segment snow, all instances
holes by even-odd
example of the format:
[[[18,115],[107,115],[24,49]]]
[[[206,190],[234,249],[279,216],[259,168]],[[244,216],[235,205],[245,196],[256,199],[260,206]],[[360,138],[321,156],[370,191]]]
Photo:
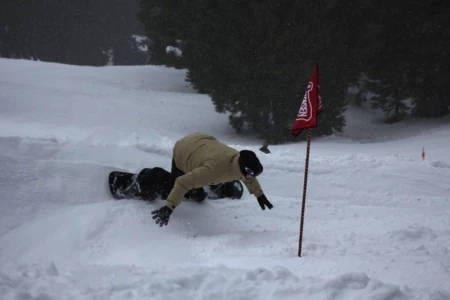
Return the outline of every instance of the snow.
[[[343,135],[312,139],[302,255],[297,257],[305,152],[304,142],[269,147],[272,154],[258,152],[263,141],[235,134],[228,124],[228,116],[216,113],[208,96],[196,94],[184,80],[185,71],[155,66],[128,66],[84,67],[32,61],[0,59],[0,299],[87,299],[346,299],[396,300],[401,299],[450,300],[450,119],[408,122],[389,126],[380,124],[361,106],[348,109],[348,124]],[[138,171],[143,168],[157,166],[170,169],[172,145],[183,135],[195,131],[207,131],[237,149],[255,149],[265,167],[260,182],[274,209],[262,211],[254,198],[246,190],[241,200],[211,200],[200,204],[186,200],[174,212],[168,226],[161,228],[152,221],[150,212],[164,204],[161,200],[150,203],[133,200],[111,200],[106,182],[107,174],[113,170]],[[425,161],[421,156],[423,146],[426,153]]]
[[[182,51],[177,47],[171,46],[167,46],[166,49],[166,53],[172,53],[177,57],[181,57],[182,55]]]
[[[137,46],[137,48],[140,52],[147,53],[148,49],[147,42],[148,44],[149,40],[148,37],[140,35],[132,35],[132,37],[134,40]]]

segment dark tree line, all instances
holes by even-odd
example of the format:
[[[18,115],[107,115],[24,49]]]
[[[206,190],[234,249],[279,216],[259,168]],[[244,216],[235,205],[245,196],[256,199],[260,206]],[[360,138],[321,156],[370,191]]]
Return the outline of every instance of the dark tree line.
[[[199,92],[210,94],[218,112],[229,112],[231,124],[239,131],[248,128],[272,143],[287,141],[292,138],[289,130],[303,94],[314,63],[319,63],[321,90],[324,108],[318,129],[322,135],[341,130],[345,123],[343,115],[347,101],[348,88],[359,82],[362,89],[358,96],[372,92],[371,104],[384,110],[388,121],[398,121],[408,115],[423,117],[438,117],[449,113],[449,62],[450,20],[449,2],[412,0],[408,1],[366,0],[352,3],[334,0],[323,1],[291,0],[269,1],[187,0],[140,0],[140,18],[151,41],[151,63],[189,69],[187,78]],[[182,57],[167,51],[167,45],[182,49]],[[363,96],[358,102],[365,101]]]
[[[63,0],[1,0],[0,5],[0,53],[2,57],[20,58],[83,65],[106,65],[110,59],[113,64],[145,64],[147,55],[139,51],[133,35],[144,34],[142,25],[136,17],[138,6],[136,1],[116,0],[81,0],[77,1]],[[111,60],[109,54],[113,54],[113,58]]]
[[[319,135],[342,131],[345,121],[343,114],[349,101],[348,88],[356,85],[360,87],[354,103],[366,102],[385,111],[386,122],[395,122],[408,117],[440,117],[449,113],[450,99],[449,70],[450,50],[450,2],[441,0],[362,0],[358,2],[332,0],[322,1],[299,0],[86,0],[2,0],[0,4],[0,56],[33,59],[81,65],[105,65],[112,56],[114,64],[156,64],[188,69],[187,80],[200,92],[210,95],[217,111],[229,113],[232,126],[239,132],[249,129],[272,144],[291,140],[290,128],[304,93],[313,65],[318,62],[324,110],[319,119]],[[138,50],[133,34],[148,36],[150,50],[145,54]]]
[[[450,20],[450,3],[442,0],[434,1],[422,1],[414,0],[390,1],[385,0],[374,2],[377,14],[368,14],[366,21],[371,29],[370,36],[372,40],[367,46],[363,47],[365,57],[360,59],[364,65],[362,71],[367,73],[373,79],[378,80],[368,85],[380,96],[375,98],[375,104],[385,110],[388,121],[396,121],[408,114],[405,99],[412,100],[412,115],[420,117],[439,117],[449,113],[450,97],[450,89],[447,83],[450,78],[450,70],[449,66],[450,52]]]

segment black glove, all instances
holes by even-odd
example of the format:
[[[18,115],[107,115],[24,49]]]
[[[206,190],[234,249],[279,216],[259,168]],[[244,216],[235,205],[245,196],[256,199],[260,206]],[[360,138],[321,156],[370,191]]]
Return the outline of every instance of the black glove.
[[[261,207],[262,210],[265,210],[265,206],[266,206],[270,209],[274,208],[273,207],[273,206],[268,200],[264,194],[258,197],[257,198],[258,202]]]
[[[159,209],[152,211],[151,214],[154,215],[153,218],[155,220],[157,225],[158,223],[161,228],[163,225],[167,225],[171,214],[172,214],[173,211],[168,206],[164,206]]]

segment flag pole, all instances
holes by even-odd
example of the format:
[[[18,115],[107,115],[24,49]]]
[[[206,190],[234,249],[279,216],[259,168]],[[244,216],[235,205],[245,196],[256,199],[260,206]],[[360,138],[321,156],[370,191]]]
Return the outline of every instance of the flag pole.
[[[307,86],[306,91],[297,114],[295,122],[292,129],[292,135],[297,136],[301,133],[303,129],[308,129],[307,138],[307,147],[304,174],[303,201],[302,202],[301,217],[299,239],[298,257],[301,257],[302,253],[303,230],[306,201],[307,186],[309,162],[311,137],[312,135],[312,128],[317,126],[317,117],[322,111],[322,103],[320,93],[318,74],[318,64],[315,64],[310,80]]]
[[[311,128],[308,128],[307,139],[307,146],[306,157],[304,173],[304,177],[303,196],[302,203],[300,228],[299,241],[298,256],[301,257],[302,248],[303,230],[304,220],[305,208],[306,196],[307,188],[308,172],[309,164],[310,144],[311,140],[312,130]]]

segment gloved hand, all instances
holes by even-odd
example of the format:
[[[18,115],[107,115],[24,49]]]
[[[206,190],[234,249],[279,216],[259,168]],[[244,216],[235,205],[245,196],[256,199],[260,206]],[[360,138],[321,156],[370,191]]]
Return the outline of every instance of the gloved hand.
[[[273,207],[273,206],[268,200],[264,194],[258,197],[257,198],[258,202],[261,207],[262,210],[265,210],[265,206],[266,206],[270,209],[274,208]]]
[[[167,225],[171,214],[172,214],[173,211],[168,206],[164,206],[159,209],[152,211],[151,214],[154,215],[153,218],[160,227],[164,226],[162,225]]]

